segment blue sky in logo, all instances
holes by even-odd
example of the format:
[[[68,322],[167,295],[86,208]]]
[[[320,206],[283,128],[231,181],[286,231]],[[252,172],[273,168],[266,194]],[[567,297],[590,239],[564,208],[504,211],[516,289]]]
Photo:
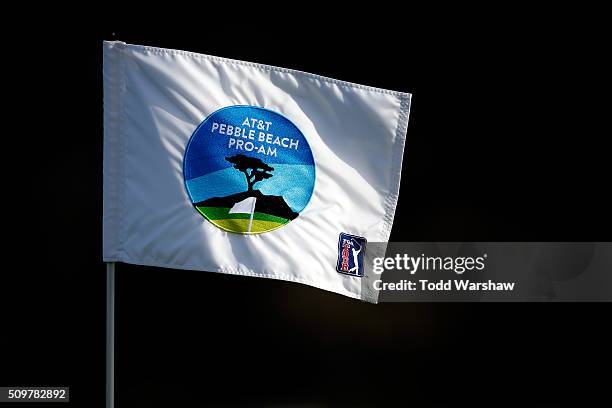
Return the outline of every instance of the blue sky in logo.
[[[186,149],[184,165],[184,177],[188,180],[232,166],[225,158],[230,155],[241,154],[259,158],[269,165],[278,164],[314,165],[313,156],[307,141],[299,129],[290,121],[282,115],[263,108],[247,106],[233,106],[218,110],[209,116],[196,130],[192,136]],[[271,123],[267,129],[263,129],[264,133],[269,133],[276,137],[292,139],[298,143],[298,149],[291,149],[280,146],[239,137],[233,139],[252,143],[256,147],[262,146],[267,149],[267,147],[276,148],[276,156],[267,155],[253,151],[240,150],[233,147],[228,147],[230,136],[219,133],[218,129],[213,130],[214,123],[224,123],[247,130],[254,129],[256,140],[261,129],[242,126],[245,118],[255,119]]]
[[[255,184],[254,189],[260,190],[263,194],[281,196],[294,212],[299,212],[305,208],[313,192],[315,180],[315,166],[313,156],[308,143],[301,131],[289,120],[280,114],[262,108],[247,106],[234,106],[221,109],[210,115],[196,130],[189,141],[184,158],[184,174],[186,187],[191,199],[195,203],[214,197],[222,197],[246,191],[247,183],[243,173],[235,169],[225,158],[238,154],[257,158],[274,168],[272,177]],[[228,135],[227,126],[224,134],[219,131],[220,123],[240,128],[245,133],[251,129],[255,131],[254,140],[242,136]],[[284,139],[285,146],[289,143],[297,143],[297,147],[285,147],[281,145],[259,141],[259,131],[273,136],[268,140]],[[236,144],[239,139],[244,144],[251,141],[252,150],[237,149]],[[261,153],[257,150],[261,145],[265,150],[276,147],[276,155]],[[247,127],[243,122],[248,118],[251,125]],[[262,130],[256,126],[266,126]]]

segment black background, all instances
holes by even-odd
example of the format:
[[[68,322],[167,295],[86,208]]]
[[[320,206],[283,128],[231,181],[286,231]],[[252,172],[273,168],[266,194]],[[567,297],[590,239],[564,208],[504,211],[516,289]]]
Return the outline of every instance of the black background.
[[[5,132],[3,154],[6,249],[0,289],[2,295],[0,385],[70,385],[72,406],[103,407],[105,387],[105,270],[101,258],[102,118],[101,40],[108,39],[186,50],[292,68],[359,83],[414,94],[404,157],[401,192],[392,234],[393,241],[610,241],[609,152],[604,140],[611,134],[598,126],[607,115],[600,76],[603,72],[602,27],[590,13],[520,10],[491,11],[485,19],[468,10],[376,17],[366,8],[355,16],[315,11],[299,22],[265,15],[247,16],[238,8],[224,14],[193,12],[194,24],[178,24],[174,17],[141,18],[142,28],[108,19],[102,29],[52,20],[36,41],[21,44],[18,63],[8,65],[28,78],[7,77],[20,91],[7,102],[14,112],[4,119],[20,130]],[[451,406],[467,402],[477,405],[592,405],[607,397],[605,373],[610,366],[609,304],[366,304],[303,285],[223,275],[119,265],[117,281],[117,406],[378,406],[382,405]]]

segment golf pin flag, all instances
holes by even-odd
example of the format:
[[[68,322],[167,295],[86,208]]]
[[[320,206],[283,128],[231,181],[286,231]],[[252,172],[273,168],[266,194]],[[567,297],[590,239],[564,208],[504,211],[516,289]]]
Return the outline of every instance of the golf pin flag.
[[[243,213],[249,214],[249,225],[247,231],[249,234],[252,230],[252,226],[255,209],[256,197],[249,197],[233,205],[233,207],[229,210],[228,214],[245,214]]]
[[[105,41],[104,46],[104,150],[103,261],[271,278],[306,284],[362,300],[377,302],[376,293],[362,293],[363,257],[367,241],[388,242],[398,197],[403,153],[411,98],[410,94],[369,87],[294,70],[175,50]]]
[[[249,197],[245,199],[233,205],[233,206],[229,211],[229,213],[246,213],[253,216],[256,202],[256,197]]]

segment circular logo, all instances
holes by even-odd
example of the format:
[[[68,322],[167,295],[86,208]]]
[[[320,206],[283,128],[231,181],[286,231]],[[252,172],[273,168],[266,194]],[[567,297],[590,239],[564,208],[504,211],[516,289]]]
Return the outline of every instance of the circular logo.
[[[223,230],[236,233],[249,234],[268,232],[281,227],[298,217],[309,201],[313,193],[315,180],[315,164],[309,144],[300,130],[287,118],[273,111],[253,106],[229,106],[214,112],[201,123],[190,138],[185,154],[183,167],[186,189],[194,206],[206,219]]]

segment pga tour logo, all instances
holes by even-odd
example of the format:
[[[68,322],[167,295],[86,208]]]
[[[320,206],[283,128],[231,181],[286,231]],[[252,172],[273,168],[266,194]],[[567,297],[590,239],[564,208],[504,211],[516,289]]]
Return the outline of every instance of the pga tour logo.
[[[338,250],[339,251],[337,265],[337,271],[344,274],[361,277],[364,275],[363,260],[367,241],[365,238],[351,235],[342,232],[339,237]]]

